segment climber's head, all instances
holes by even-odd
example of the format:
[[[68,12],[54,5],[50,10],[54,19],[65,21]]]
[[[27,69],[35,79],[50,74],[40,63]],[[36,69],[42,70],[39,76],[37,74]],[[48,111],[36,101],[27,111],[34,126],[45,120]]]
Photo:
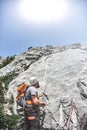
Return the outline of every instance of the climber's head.
[[[39,86],[39,82],[37,78],[38,77],[33,76],[35,77],[31,77],[30,80],[30,85],[35,87],[37,88],[41,87]]]

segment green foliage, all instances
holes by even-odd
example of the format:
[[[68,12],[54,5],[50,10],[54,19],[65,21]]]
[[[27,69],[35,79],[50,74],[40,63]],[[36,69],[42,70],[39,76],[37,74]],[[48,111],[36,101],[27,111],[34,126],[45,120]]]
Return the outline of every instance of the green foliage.
[[[4,63],[0,64],[0,68],[2,68],[9,64],[10,63],[14,60],[15,56],[9,56],[2,62]]]
[[[29,67],[29,65],[25,65],[24,68],[24,70],[27,70]]]
[[[10,130],[16,130],[17,123],[19,119],[19,116],[14,114],[13,115],[9,115],[5,114],[2,112],[0,112],[0,129],[7,128]]]
[[[4,82],[6,87],[5,89],[9,89],[7,87],[9,84],[18,74],[17,74],[13,72],[14,73],[11,73],[7,75],[0,77],[0,81]]]
[[[12,94],[11,97],[9,101],[9,104],[13,104],[14,102],[14,98]]]
[[[9,115],[5,113],[4,110],[3,104],[4,104],[4,89],[1,82],[0,82],[0,129],[8,128],[9,130],[16,130],[17,123],[19,119],[19,116],[14,114],[13,115]],[[13,98],[13,97],[12,98]],[[13,100],[13,99],[12,100]]]
[[[28,69],[30,65],[22,64],[21,67],[25,69],[23,70],[27,70]]]
[[[8,116],[10,115],[5,115],[5,119],[4,122],[5,120],[4,124],[5,123],[7,128],[10,130],[16,130],[17,123],[19,118],[17,115],[13,114],[13,115]]]
[[[4,92],[5,92],[2,82],[4,82],[6,87],[5,89],[9,89],[7,87],[9,84],[18,74],[17,74],[14,72],[8,74],[7,75],[0,77],[0,129],[4,129],[8,128],[8,130],[16,130],[17,128],[16,129],[19,118],[19,116],[14,114],[10,115],[6,114],[4,110],[4,105],[5,101],[4,96]],[[4,67],[5,66],[13,61],[15,57],[7,57],[3,62],[1,66],[0,64],[0,68]],[[11,101],[10,99],[9,103],[12,104],[14,103],[14,99],[12,95],[11,97]]]
[[[4,90],[2,86],[2,82],[0,82],[0,104],[4,102]]]

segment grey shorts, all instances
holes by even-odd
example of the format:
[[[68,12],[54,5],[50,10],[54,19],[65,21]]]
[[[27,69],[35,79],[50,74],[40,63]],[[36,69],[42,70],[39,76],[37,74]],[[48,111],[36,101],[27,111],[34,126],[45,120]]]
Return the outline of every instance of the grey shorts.
[[[38,117],[37,117],[33,120],[28,120],[26,117],[24,123],[23,130],[40,130],[40,122]]]
[[[38,112],[38,110],[37,110],[31,106],[32,107],[27,107],[25,110],[25,119],[24,123],[23,130],[40,130],[40,118]],[[33,116],[36,118],[32,120],[28,120],[28,117],[30,117]]]

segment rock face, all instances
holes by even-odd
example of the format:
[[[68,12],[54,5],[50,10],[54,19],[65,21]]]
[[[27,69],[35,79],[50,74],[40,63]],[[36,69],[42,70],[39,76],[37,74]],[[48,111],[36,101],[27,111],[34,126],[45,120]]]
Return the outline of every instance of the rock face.
[[[3,76],[13,72],[14,73],[20,74],[21,73],[25,70],[29,68],[28,67],[36,61],[40,59],[39,58],[43,56],[43,55],[47,55],[52,53],[53,48],[50,46],[51,47],[48,46],[44,48],[40,47],[34,48],[30,48],[25,52],[19,55],[15,56],[15,58],[13,62],[7,65],[7,66],[0,69],[0,76]],[[0,65],[1,64],[3,60],[1,57],[0,61]]]
[[[70,112],[70,108],[71,108],[70,102],[73,101],[73,111],[75,107],[75,110],[74,115],[78,112],[79,117],[81,117],[86,113],[87,115],[87,44],[83,45],[78,43],[79,44],[73,44],[69,46],[55,47],[48,46],[44,48],[40,47],[36,48],[29,48],[29,50],[24,53],[17,56],[16,56],[14,61],[5,67],[1,69],[0,70],[0,76],[8,74],[10,72],[14,71],[19,74],[18,75],[15,79],[11,81],[8,87],[7,97],[11,98],[9,96],[13,95],[15,99],[16,91],[16,89],[18,85],[24,82],[29,83],[29,78],[32,76],[37,76],[40,83],[41,89],[40,87],[39,91],[46,93],[49,99],[48,101],[44,96],[42,100],[45,100],[47,103],[46,107],[45,107],[41,109],[45,110],[46,114],[43,127],[48,128],[53,128],[57,129],[57,126],[60,125],[62,130],[62,127],[66,127],[66,124],[68,120]],[[14,103],[13,108],[15,114],[16,112],[16,103]],[[74,130],[77,130],[71,125],[76,123],[75,122],[71,123],[69,126],[71,130],[72,126]],[[65,113],[64,114],[63,108],[65,108],[64,103],[66,107]],[[28,66],[26,70],[24,69],[24,65]],[[78,119],[76,119],[77,121],[76,120],[77,124],[79,123]],[[64,115],[66,112],[66,120]],[[60,103],[62,100],[62,106],[61,103]]]

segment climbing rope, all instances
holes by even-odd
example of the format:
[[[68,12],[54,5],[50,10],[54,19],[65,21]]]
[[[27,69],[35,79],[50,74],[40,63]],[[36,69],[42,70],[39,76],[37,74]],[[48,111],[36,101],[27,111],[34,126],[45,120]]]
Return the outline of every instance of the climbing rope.
[[[71,100],[70,110],[69,115],[68,122],[67,120],[66,130],[70,129],[69,128],[71,117],[73,109],[73,101]]]
[[[61,116],[60,119],[60,123],[57,122],[53,115],[53,114],[49,108],[51,107],[48,108],[48,106],[45,106],[44,110],[46,116],[46,114],[50,114],[50,117],[54,120],[58,127],[60,127],[61,121],[62,123],[63,113],[64,113],[66,117],[65,116],[66,120],[66,121],[63,127],[62,128],[62,129],[67,130],[69,130],[70,125],[70,121],[73,125],[75,123],[72,119],[72,114],[74,113],[77,121],[78,119],[78,112],[76,108],[75,103],[73,101],[72,99],[71,102],[68,107],[70,107],[69,110],[69,114],[65,113],[67,112],[62,109],[64,107],[62,103],[60,106],[62,106],[59,108],[61,108],[60,112]],[[45,71],[43,80],[44,82],[44,88],[43,93],[47,100],[49,101],[49,99],[47,95],[46,93],[45,95],[45,91],[47,86],[47,73],[48,69],[47,58],[49,58],[49,56],[48,56],[44,58],[43,59],[43,63],[45,66]],[[58,108],[56,112],[53,113],[55,113],[60,109]],[[45,108],[46,110],[48,112],[45,112]],[[50,102],[49,103],[50,105]],[[45,116],[44,117],[45,119]]]
[[[64,106],[63,101],[62,103],[62,99],[60,103],[62,107],[60,107],[61,111],[60,112],[61,117],[60,115],[60,121],[59,125],[61,126],[63,126],[61,127],[65,130],[69,130],[69,129],[71,126],[70,122],[71,124],[72,122],[73,129],[75,130],[79,129],[77,128],[81,126],[80,125],[79,126],[80,122],[78,118],[78,113],[77,109],[73,100],[71,100],[71,102],[66,106]],[[69,113],[65,112],[68,110],[66,109],[69,109]],[[64,120],[65,122],[66,123],[63,122]],[[62,116],[61,114],[62,112]],[[67,102],[66,101],[66,103],[67,103]],[[68,107],[70,108],[67,108]],[[61,109],[61,108],[62,108],[63,109]],[[65,109],[65,110],[64,111],[64,109]],[[61,125],[61,124],[62,124],[63,125]]]
[[[43,93],[45,93],[45,90],[46,90],[46,84],[48,83],[46,82],[46,77],[47,77],[47,69],[48,69],[48,66],[46,61],[48,57],[45,58],[43,58],[43,65],[45,65],[45,73],[44,74],[43,82],[45,82],[43,83],[44,84],[44,90]],[[45,83],[45,84],[44,83]]]
[[[49,103],[48,104],[50,105],[49,97],[48,96],[45,92],[47,85],[47,77],[48,65],[46,61],[47,61],[47,59],[51,56],[47,56],[47,57],[43,59],[43,64],[45,64],[45,71],[43,80],[45,84],[44,87],[43,94],[46,98]],[[52,113],[49,106],[49,109],[47,104],[46,107],[45,105],[43,112],[44,110],[46,116],[46,114],[50,114],[51,119],[57,124],[55,125],[59,127],[59,124],[54,117],[53,114],[56,114],[54,113],[56,112]],[[59,105],[58,108],[56,111],[57,112],[59,108]],[[46,113],[46,111],[47,111],[47,112]],[[45,119],[45,116],[44,117]],[[44,121],[44,120],[43,119],[43,121]],[[51,121],[51,123],[52,123],[52,122]]]
[[[69,105],[68,104],[69,109],[69,113],[68,113],[59,107],[61,109],[60,114],[62,113],[63,114],[64,113],[64,115],[63,115],[60,117],[62,119],[60,119],[62,123],[63,116],[66,118],[66,121],[62,127],[60,124],[61,123],[57,123],[59,122],[54,118],[53,114],[57,112],[59,109],[57,109],[57,111],[53,113],[50,111],[48,107],[45,107],[45,108],[44,112],[45,110],[48,111],[44,113],[47,114],[48,114],[49,118],[50,118],[55,122],[57,130],[61,129],[64,130],[69,130],[71,124],[69,123],[72,123],[74,129],[75,127],[75,130],[77,130],[78,125],[77,122],[79,123],[78,117],[78,113],[77,109],[73,100],[72,99]],[[61,104],[61,105],[63,109],[64,106],[62,106],[64,104]],[[76,123],[75,121],[76,119]]]
[[[49,99],[47,95],[46,93],[45,95],[46,85],[47,81],[46,83],[47,70],[47,66],[48,68],[46,61],[48,57],[45,58],[44,56],[43,61],[43,65],[45,65],[45,72],[43,80],[44,84],[43,82],[44,86],[43,95],[45,96],[48,101]],[[41,120],[41,127],[42,129],[43,125],[46,113],[44,107],[42,108],[44,109],[39,111],[41,112],[42,111],[43,114],[40,116]],[[43,97],[42,100],[44,100]]]

